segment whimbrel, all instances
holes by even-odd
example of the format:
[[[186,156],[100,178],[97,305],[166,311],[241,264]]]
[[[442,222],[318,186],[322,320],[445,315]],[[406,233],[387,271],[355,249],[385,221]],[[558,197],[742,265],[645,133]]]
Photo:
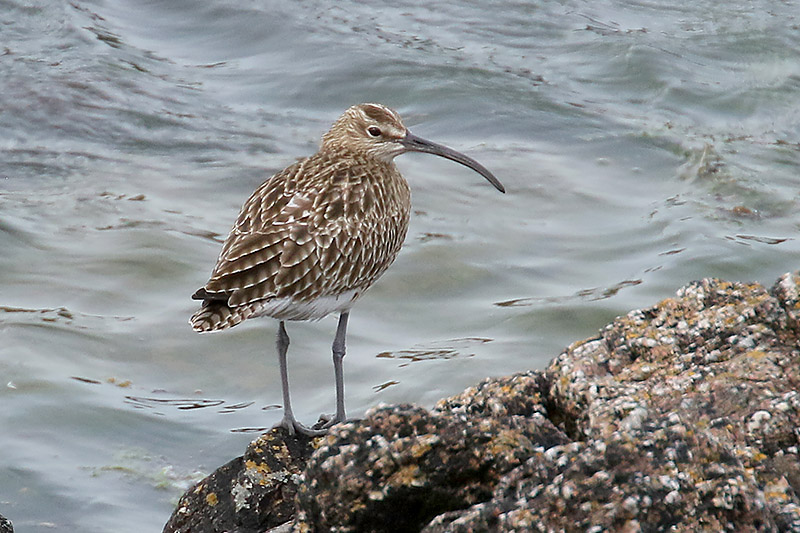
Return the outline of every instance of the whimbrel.
[[[396,111],[379,104],[367,103],[348,108],[324,136],[318,152],[291,165],[264,182],[243,205],[235,224],[227,238],[208,282],[193,295],[193,299],[202,300],[202,306],[191,318],[192,328],[200,333],[230,328],[249,318],[267,316],[278,320],[277,348],[281,375],[284,414],[281,423],[292,434],[296,431],[309,435],[318,435],[334,424],[345,421],[343,365],[348,314],[356,300],[385,272],[399,252],[407,231],[411,204],[409,186],[392,161],[395,157],[406,152],[424,152],[450,159],[475,170],[501,192],[506,191],[493,174],[475,160],[449,148],[415,136],[405,126]],[[321,430],[309,429],[295,419],[291,408],[287,364],[288,338],[285,320],[317,320],[335,312],[339,313],[338,325],[332,347],[336,390],[336,411]]]

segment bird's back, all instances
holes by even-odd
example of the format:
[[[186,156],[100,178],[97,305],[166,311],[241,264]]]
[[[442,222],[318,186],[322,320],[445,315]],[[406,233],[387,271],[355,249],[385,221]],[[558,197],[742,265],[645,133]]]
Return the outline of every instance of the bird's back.
[[[233,326],[250,317],[264,315],[283,320],[319,319],[331,312],[348,308],[393,262],[402,245],[408,226],[410,207],[410,193],[408,185],[391,162],[345,153],[327,153],[322,151],[288,167],[262,184],[244,204],[234,227],[228,236],[209,281],[193,297],[203,301],[203,306],[190,320],[196,331],[213,331]]]

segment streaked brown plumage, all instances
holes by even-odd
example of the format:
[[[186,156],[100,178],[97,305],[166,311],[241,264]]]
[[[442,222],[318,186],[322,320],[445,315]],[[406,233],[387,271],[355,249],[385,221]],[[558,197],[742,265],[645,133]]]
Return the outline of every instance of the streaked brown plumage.
[[[274,300],[287,299],[297,302],[312,302],[323,296],[339,295],[368,288],[394,260],[402,244],[408,226],[411,191],[393,163],[326,146],[319,152],[290,166],[262,184],[245,203],[234,227],[226,241],[211,277],[199,295],[210,303],[191,320],[195,330],[208,331],[230,327],[262,311]],[[310,307],[289,306],[267,314],[277,319],[298,320],[321,318],[329,313],[316,312]]]
[[[331,423],[344,420],[343,386],[341,372],[347,317],[351,306],[394,261],[406,235],[410,211],[410,189],[392,161],[394,157],[408,151],[433,153],[457,161],[479,172],[503,193],[503,188],[490,172],[473,160],[448,148],[416,137],[407,130],[396,112],[380,104],[361,104],[348,109],[323,137],[321,148],[317,153],[288,167],[263,183],[244,204],[233,229],[226,239],[210,280],[192,296],[204,303],[192,317],[191,324],[197,332],[224,330],[252,317],[267,316],[280,320],[278,346],[281,365],[285,415],[282,424],[292,431],[317,434],[298,423],[291,413],[285,360],[289,339],[285,332],[284,320],[316,320],[334,312],[340,312],[340,322],[334,346],[334,360],[337,382],[337,412]]]

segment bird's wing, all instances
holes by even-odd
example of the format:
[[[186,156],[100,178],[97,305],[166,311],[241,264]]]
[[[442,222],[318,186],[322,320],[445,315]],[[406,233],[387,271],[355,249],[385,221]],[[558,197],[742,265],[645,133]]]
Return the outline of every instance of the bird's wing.
[[[197,294],[200,298],[226,300],[230,306],[246,305],[260,300],[287,297],[299,300],[310,300],[322,295],[336,295],[351,289],[370,285],[385,269],[379,247],[387,238],[391,243],[390,264],[405,235],[397,235],[396,221],[386,216],[371,194],[363,166],[323,164],[310,158],[294,164],[262,184],[244,204],[234,227],[228,237],[209,281]]]

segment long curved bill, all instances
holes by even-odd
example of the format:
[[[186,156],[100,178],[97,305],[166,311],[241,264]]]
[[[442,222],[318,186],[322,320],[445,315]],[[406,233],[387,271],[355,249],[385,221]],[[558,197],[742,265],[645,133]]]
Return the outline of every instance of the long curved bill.
[[[405,137],[398,142],[408,151],[428,153],[440,156],[451,160],[470,168],[480,174],[502,193],[505,193],[505,188],[495,176],[487,169],[482,165],[473,159],[465,155],[450,148],[419,137],[408,131]]]

